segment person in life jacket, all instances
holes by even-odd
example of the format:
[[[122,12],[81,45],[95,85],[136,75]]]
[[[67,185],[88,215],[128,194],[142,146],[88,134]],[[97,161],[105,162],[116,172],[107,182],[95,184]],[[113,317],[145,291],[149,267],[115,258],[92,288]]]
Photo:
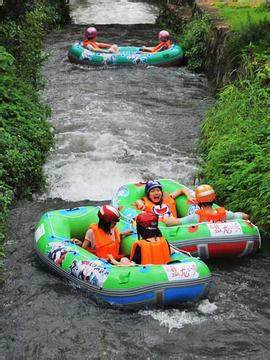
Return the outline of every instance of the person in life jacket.
[[[168,216],[172,216],[177,217],[176,203],[175,200],[178,196],[182,195],[186,196],[188,200],[192,200],[188,190],[184,188],[177,190],[170,194],[166,192],[163,192],[162,187],[159,181],[155,180],[151,180],[146,183],[145,188],[145,195],[143,198],[136,201],[136,205],[137,209],[148,212],[152,212],[158,216],[160,220]]]
[[[130,256],[130,260],[135,262],[135,263],[144,265],[149,264],[154,264],[159,265],[168,263],[171,259],[171,255],[174,251],[170,246],[166,239],[162,235],[158,227],[158,218],[155,214],[151,213],[141,213],[136,217],[138,240],[134,243],[132,247]]]
[[[195,199],[200,208],[197,211],[196,209],[194,214],[181,218],[177,218],[173,216],[168,218],[164,219],[164,223],[168,226],[172,226],[176,225],[193,223],[208,222],[222,222],[228,220],[232,220],[241,218],[245,220],[249,219],[248,215],[242,212],[235,212],[228,211],[222,207],[217,208],[213,207],[213,203],[216,197],[215,190],[209,185],[205,184],[197,187],[195,191]]]
[[[170,33],[167,31],[163,30],[159,32],[158,37],[160,42],[155,46],[154,47],[150,47],[142,46],[140,49],[141,52],[151,52],[153,53],[163,51],[169,49],[171,46]]]
[[[118,46],[115,44],[100,43],[96,42],[97,31],[95,27],[90,27],[86,29],[85,33],[86,39],[83,40],[82,46],[87,49],[94,52],[109,53],[117,53],[118,51]]]
[[[98,257],[110,260],[111,257],[115,259],[119,259],[123,257],[123,255],[119,254],[121,240],[123,237],[131,234],[133,230],[129,230],[120,234],[116,227],[116,225],[120,218],[120,215],[117,209],[109,205],[105,205],[100,207],[98,214],[99,220],[98,224],[94,224],[90,225],[86,233],[82,246],[85,249],[94,254]]]

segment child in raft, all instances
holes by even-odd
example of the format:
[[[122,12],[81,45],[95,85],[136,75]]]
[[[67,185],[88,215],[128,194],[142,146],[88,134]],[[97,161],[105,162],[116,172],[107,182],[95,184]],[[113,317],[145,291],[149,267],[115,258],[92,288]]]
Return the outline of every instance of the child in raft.
[[[118,46],[115,44],[99,43],[95,41],[97,35],[97,31],[95,27],[90,27],[86,29],[85,34],[86,38],[83,42],[82,46],[87,49],[94,52],[109,53],[117,53],[118,51]]]
[[[120,243],[123,237],[131,234],[133,230],[128,230],[124,232],[120,233],[116,227],[117,222],[120,220],[120,214],[117,209],[110,205],[105,205],[100,207],[98,214],[99,220],[98,224],[94,224],[90,225],[85,235],[84,240],[81,247],[94,254],[98,257],[108,260],[114,259],[118,260],[125,262],[126,258],[119,253],[120,247]]]
[[[137,227],[138,241],[133,244],[130,256],[130,260],[135,262],[136,264],[140,264],[144,265],[149,264],[153,264],[158,265],[165,264],[171,261],[171,254],[175,252],[171,247],[167,241],[162,235],[158,227],[158,218],[155,214],[151,213],[140,213],[136,219]]]
[[[113,264],[121,266],[127,266],[139,264],[143,265],[152,264],[158,265],[165,264],[171,261],[171,254],[175,252],[171,247],[167,241],[162,235],[158,227],[158,218],[155,214],[151,213],[141,213],[136,217],[138,240],[133,244],[130,255],[130,259],[125,258],[122,262],[115,261],[115,260],[112,256],[110,259]]]
[[[140,52],[153,52],[151,53],[160,52],[168,49],[171,47],[170,34],[168,31],[163,30],[159,32],[158,36],[160,43],[153,47],[149,47],[143,46],[140,48]]]
[[[215,192],[211,185],[205,184],[198,186],[195,190],[195,200],[200,208],[196,210],[194,214],[179,218],[172,216],[164,218],[164,222],[167,226],[171,226],[188,224],[192,223],[209,222],[222,222],[228,220],[232,220],[239,219],[248,220],[249,218],[248,214],[241,212],[235,212],[229,211],[222,207],[216,208],[212,206],[216,197]]]
[[[162,187],[159,181],[155,180],[151,180],[146,183],[145,188],[145,195],[143,198],[136,201],[136,205],[137,209],[142,211],[151,212],[158,216],[161,220],[163,217],[172,216],[177,217],[176,203],[175,200],[178,196],[182,195],[186,196],[188,200],[193,201],[188,190],[184,188],[177,190],[170,194],[163,192]]]

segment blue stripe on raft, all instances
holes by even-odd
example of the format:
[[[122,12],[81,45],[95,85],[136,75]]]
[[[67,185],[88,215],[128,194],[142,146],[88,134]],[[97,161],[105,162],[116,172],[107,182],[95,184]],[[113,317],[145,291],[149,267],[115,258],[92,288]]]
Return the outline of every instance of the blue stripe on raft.
[[[148,292],[148,293],[137,295],[136,296],[120,297],[107,296],[101,295],[100,297],[105,301],[108,303],[113,304],[123,304],[121,305],[133,304],[137,303],[150,301],[154,299],[154,293],[152,292]]]
[[[191,287],[183,288],[184,287],[179,288],[165,289],[163,291],[163,305],[176,304],[180,302],[193,300],[195,299],[199,299],[202,295],[205,289],[205,285],[196,285]],[[153,292],[147,292],[147,293],[134,296],[121,297],[117,297],[100,295],[101,298],[106,302],[112,305],[126,305],[130,304],[130,305],[138,303],[151,303],[156,301],[156,294]]]
[[[205,285],[195,285],[190,287],[184,288],[185,287],[177,288],[165,289],[164,292],[164,304],[174,303],[178,302],[183,301],[193,300],[200,297],[203,293],[205,289]]]

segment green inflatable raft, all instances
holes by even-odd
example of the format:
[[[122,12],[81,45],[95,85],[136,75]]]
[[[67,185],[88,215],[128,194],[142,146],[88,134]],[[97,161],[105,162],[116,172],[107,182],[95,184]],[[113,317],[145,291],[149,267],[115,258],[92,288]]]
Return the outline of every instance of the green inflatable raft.
[[[112,265],[104,259],[98,258],[74,242],[74,238],[82,240],[90,224],[98,222],[98,208],[89,206],[75,208],[50,211],[43,215],[36,226],[34,248],[37,255],[50,269],[66,279],[71,284],[85,291],[93,298],[102,303],[117,307],[132,308],[139,308],[147,306],[157,306],[178,305],[187,301],[194,301],[206,297],[213,281],[208,266],[200,260],[182,252],[172,254],[170,263],[162,265],[148,265],[122,266]],[[124,217],[117,225],[121,232],[131,228],[134,233],[122,240],[122,251],[126,250],[126,254],[129,254],[131,245],[137,238],[134,222],[127,221]]]
[[[194,256],[198,256],[204,260],[213,258],[232,257],[242,257],[256,252],[261,246],[261,240],[259,231],[257,227],[249,221],[245,221],[241,219],[215,223],[200,223],[168,227],[162,222],[159,223],[159,227],[164,237],[174,246],[179,249],[189,252]],[[111,204],[119,209],[123,218],[127,221],[132,221],[141,211],[137,210],[135,202],[144,196],[145,183],[132,183],[120,187],[116,193]],[[183,194],[176,199],[176,204],[178,217],[183,217],[194,213],[199,207],[193,203],[188,201]],[[163,191],[171,193],[180,188],[186,188],[185,186],[169,179],[160,179]],[[125,245],[127,250],[130,246],[127,240]],[[194,191],[190,190],[191,194]]]
[[[155,53],[141,53],[139,47],[119,47],[119,53],[103,53],[93,52],[82,47],[82,43],[78,42],[69,48],[68,53],[68,58],[70,62],[83,65],[140,65],[140,64],[156,66],[174,66],[178,65],[182,62],[183,58],[183,50],[180,45],[172,45],[170,49]]]

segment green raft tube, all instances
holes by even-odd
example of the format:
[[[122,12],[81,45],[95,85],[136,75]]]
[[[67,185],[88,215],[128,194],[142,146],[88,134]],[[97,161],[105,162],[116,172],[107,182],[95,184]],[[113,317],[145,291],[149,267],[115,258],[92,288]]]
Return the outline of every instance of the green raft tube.
[[[103,53],[93,52],[89,50],[82,47],[82,43],[78,42],[69,48],[68,53],[68,58],[70,62],[83,65],[138,65],[140,64],[156,66],[165,66],[165,67],[178,65],[182,62],[183,58],[183,50],[180,45],[176,45],[174,44],[167,50],[155,53],[140,53],[140,47],[119,47],[119,53]]]
[[[163,222],[159,221],[159,227],[163,235],[171,244],[177,248],[188,252],[194,256],[198,256],[204,260],[216,258],[232,257],[230,258],[241,257],[255,253],[261,246],[261,240],[259,231],[257,227],[249,221],[238,219],[237,220],[213,223],[208,222],[167,227]],[[113,198],[112,205],[119,209],[123,218],[127,221],[132,221],[142,211],[136,210],[136,200],[141,199],[144,195],[145,183],[132,183],[120,187]],[[180,218],[194,213],[199,207],[186,199],[185,195],[181,195],[176,200],[177,213]],[[183,185],[169,179],[160,179],[163,191],[171,193],[180,188],[187,188]],[[126,240],[126,247],[129,248],[130,244]],[[192,195],[194,192],[189,189]]]
[[[98,207],[85,206],[76,208],[51,211],[43,214],[36,227],[34,247],[37,255],[50,269],[66,279],[73,285],[87,292],[89,296],[95,299],[100,303],[108,304],[115,307],[132,308],[141,308],[147,306],[157,306],[178,305],[188,301],[195,301],[207,296],[212,283],[212,279],[210,271],[206,264],[200,260],[182,252],[172,254],[170,263],[162,265],[146,265],[124,266],[112,265],[104,259],[99,258],[74,243],[73,238],[82,240],[90,224],[98,222]],[[132,244],[137,238],[134,222],[121,219],[117,226],[120,232],[131,229],[135,232],[123,239],[121,251],[125,250],[128,255]]]

